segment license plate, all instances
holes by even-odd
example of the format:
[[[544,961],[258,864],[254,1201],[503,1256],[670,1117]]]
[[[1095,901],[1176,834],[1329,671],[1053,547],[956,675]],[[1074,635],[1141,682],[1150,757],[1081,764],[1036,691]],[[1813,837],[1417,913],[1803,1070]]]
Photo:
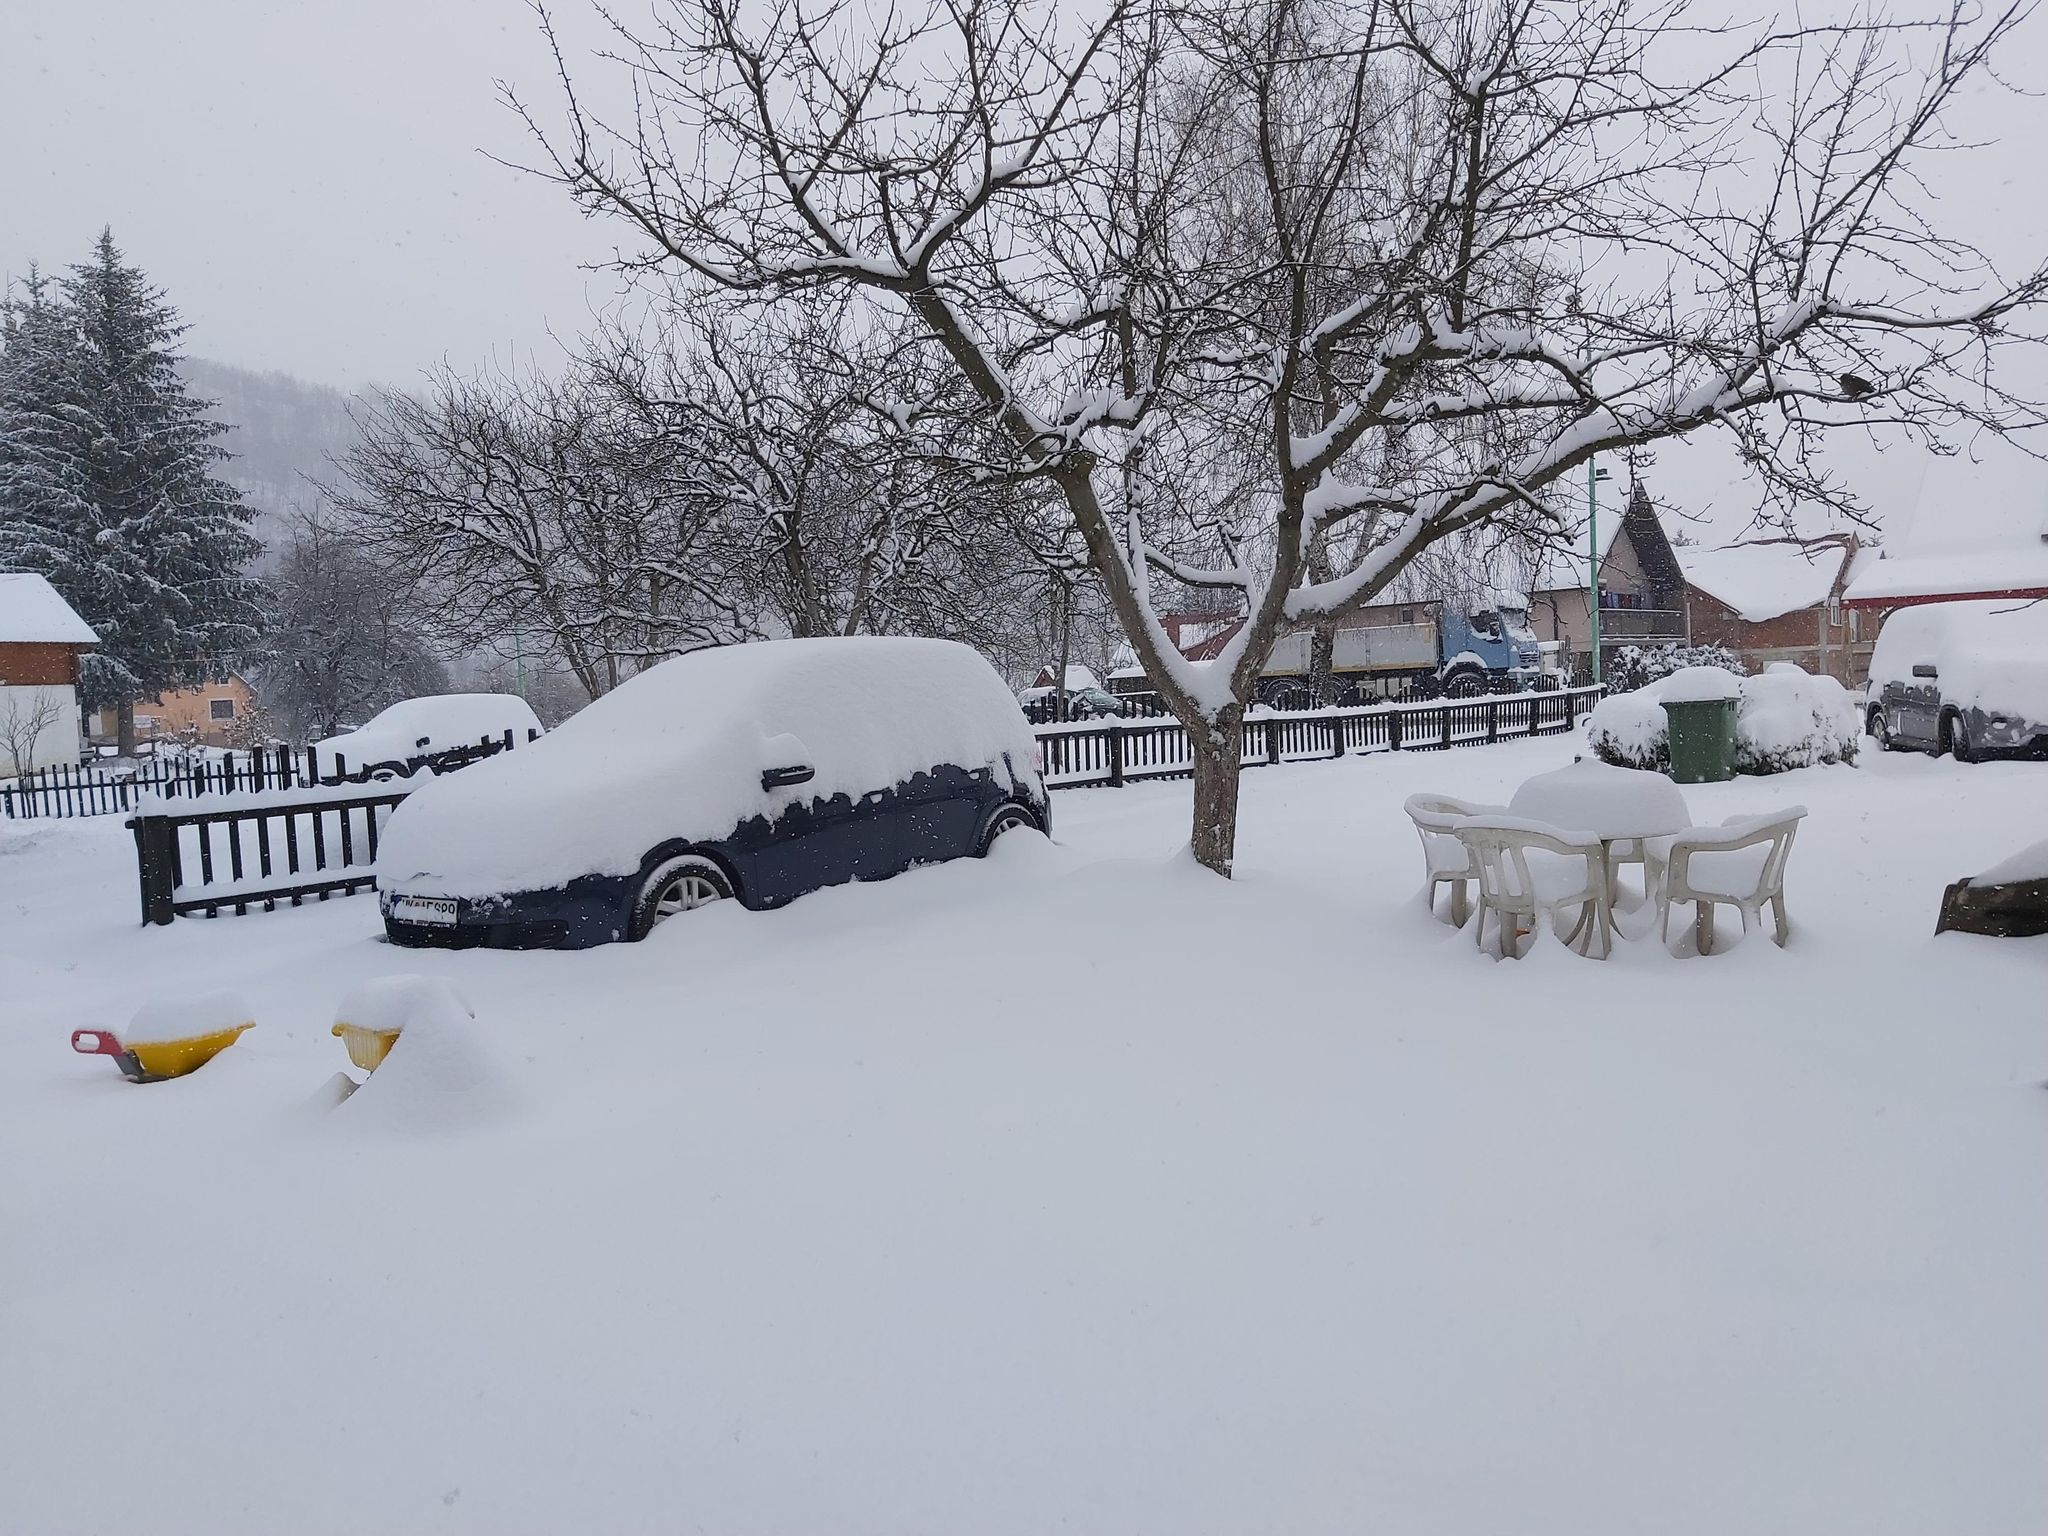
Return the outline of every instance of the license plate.
[[[433,898],[400,895],[393,898],[389,915],[399,920],[414,923],[452,925],[457,922],[457,900],[452,898]]]

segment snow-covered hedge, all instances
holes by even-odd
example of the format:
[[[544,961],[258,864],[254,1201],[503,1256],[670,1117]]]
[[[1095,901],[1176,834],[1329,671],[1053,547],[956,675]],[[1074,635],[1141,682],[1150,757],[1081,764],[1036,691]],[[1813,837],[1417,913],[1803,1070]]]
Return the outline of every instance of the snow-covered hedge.
[[[1638,690],[1606,696],[1593,710],[1586,725],[1589,742],[1602,762],[1667,773],[1670,766],[1665,698],[1724,698],[1732,691],[1737,699],[1735,767],[1740,773],[1769,774],[1817,764],[1853,762],[1861,733],[1855,704],[1832,677],[1812,675],[1795,666],[1780,662],[1756,677],[1716,679],[1710,667],[1687,668]]]
[[[1630,646],[1621,648],[1606,669],[1605,681],[1615,692],[1628,692],[1641,689],[1685,668],[1705,666],[1719,668],[1740,676],[1747,674],[1747,667],[1733,651],[1724,646],[1706,645],[1681,646],[1674,643],[1660,646]]]
[[[1856,707],[1843,686],[1829,675],[1813,675],[1790,663],[1775,663],[1759,676],[1743,679],[1737,717],[1736,769],[1742,773],[1767,774],[1820,764],[1853,762],[1862,733]]]

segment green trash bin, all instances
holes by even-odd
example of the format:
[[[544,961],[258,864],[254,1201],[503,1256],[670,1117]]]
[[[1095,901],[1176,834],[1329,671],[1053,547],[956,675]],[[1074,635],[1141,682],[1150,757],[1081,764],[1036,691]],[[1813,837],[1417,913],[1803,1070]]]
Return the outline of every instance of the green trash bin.
[[[1737,699],[1732,697],[1665,701],[1662,706],[1667,714],[1670,776],[1674,782],[1684,784],[1727,781],[1734,776]]]

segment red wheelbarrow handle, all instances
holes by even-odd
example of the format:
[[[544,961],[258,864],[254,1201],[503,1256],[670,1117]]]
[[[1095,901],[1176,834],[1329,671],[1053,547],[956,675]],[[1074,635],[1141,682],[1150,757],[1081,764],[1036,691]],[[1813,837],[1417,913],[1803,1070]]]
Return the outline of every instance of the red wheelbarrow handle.
[[[116,1056],[122,1054],[124,1048],[110,1031],[87,1029],[80,1029],[73,1032],[71,1039],[73,1051],[85,1054],[101,1054]]]

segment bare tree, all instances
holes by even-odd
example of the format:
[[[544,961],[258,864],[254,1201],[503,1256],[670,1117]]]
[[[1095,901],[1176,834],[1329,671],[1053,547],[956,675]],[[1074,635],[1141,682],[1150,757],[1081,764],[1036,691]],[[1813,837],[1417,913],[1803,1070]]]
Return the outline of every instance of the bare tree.
[[[33,762],[34,751],[43,734],[62,717],[61,699],[49,688],[7,690],[4,706],[0,706],[0,775],[17,776],[27,773]]]
[[[381,566],[318,509],[299,508],[293,516],[271,580],[273,611],[262,654],[255,658],[265,712],[276,716],[294,741],[308,741],[331,735],[399,700],[445,689],[447,676],[420,621],[413,573]],[[250,727],[257,745],[270,734],[268,721],[256,720]]]
[[[2003,433],[2041,417],[1998,385],[1993,366],[2047,286],[2039,269],[2012,280],[1928,214],[1920,167],[1952,145],[1942,115],[2026,10],[1947,8],[1919,19],[1738,29],[1703,21],[1689,0],[1112,1],[1091,25],[1039,0],[944,0],[911,20],[780,0],[743,18],[727,0],[672,0],[649,32],[619,31],[632,108],[617,120],[591,106],[562,65],[567,127],[541,137],[554,172],[589,210],[622,217],[644,245],[637,262],[777,306],[846,293],[906,312],[974,405],[989,467],[1054,489],[1151,681],[1195,738],[1194,856],[1227,875],[1234,853],[1242,711],[1277,634],[1355,610],[1431,543],[1478,526],[1556,533],[1573,476],[1594,457],[1716,426],[1734,430],[1764,483],[1785,494],[1844,500],[1813,451],[1828,429],[1878,424],[1922,437],[1972,422]],[[1166,603],[1204,588],[1238,594],[1249,621],[1209,668],[1184,663],[1158,621]]]
[[[691,478],[710,515],[723,516],[733,580],[750,591],[770,628],[796,637],[903,632],[961,639],[998,651],[1019,610],[1014,591],[1040,564],[1018,509],[1030,499],[1013,486],[964,475],[893,402],[925,396],[933,386],[914,371],[919,354],[912,338],[880,331],[861,337],[831,308],[792,305],[784,315],[747,316],[743,325],[702,301],[676,305],[651,340],[613,331],[592,348],[589,366],[637,410],[673,472]]]
[[[443,641],[462,648],[518,646],[561,658],[593,699],[657,659],[757,632],[745,593],[732,584],[722,510],[706,498],[692,462],[674,458],[667,443],[644,431],[633,401],[612,379],[578,369],[563,377],[438,374],[425,398],[385,395],[361,414],[361,442],[340,465],[350,483],[330,493],[347,515],[349,532],[385,566],[416,574],[416,590]]]

